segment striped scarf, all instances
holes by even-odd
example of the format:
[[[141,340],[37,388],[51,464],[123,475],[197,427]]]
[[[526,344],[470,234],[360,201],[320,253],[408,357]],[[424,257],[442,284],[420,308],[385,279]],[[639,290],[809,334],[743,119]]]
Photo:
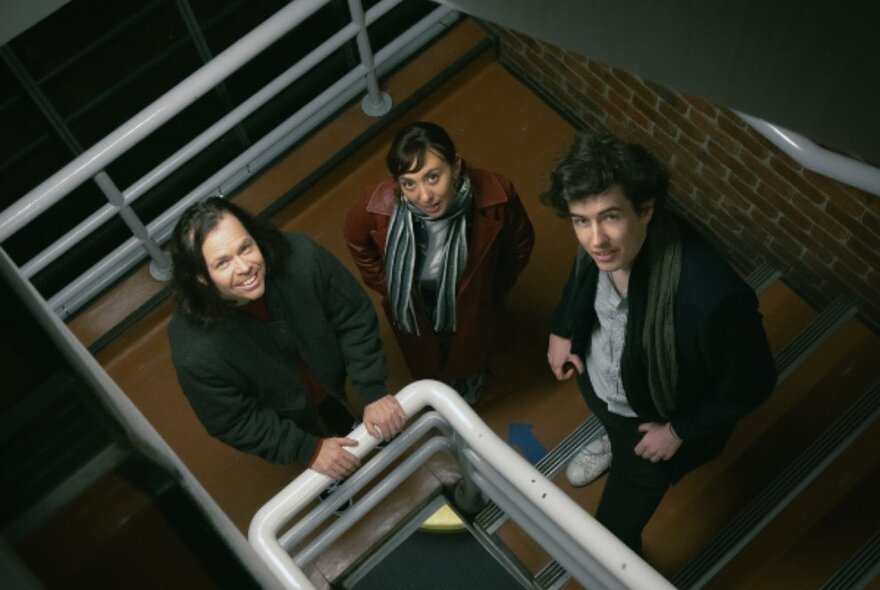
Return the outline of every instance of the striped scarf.
[[[456,295],[458,284],[466,265],[468,255],[467,236],[467,213],[473,202],[472,185],[468,176],[463,176],[462,181],[447,212],[442,219],[432,220],[401,195],[389,224],[385,255],[385,269],[390,307],[393,321],[403,332],[419,335],[418,327],[412,300],[412,291],[417,255],[414,224],[414,217],[424,223],[448,223],[449,227],[443,249],[439,283],[435,307],[432,314],[435,332],[454,332],[456,328]]]

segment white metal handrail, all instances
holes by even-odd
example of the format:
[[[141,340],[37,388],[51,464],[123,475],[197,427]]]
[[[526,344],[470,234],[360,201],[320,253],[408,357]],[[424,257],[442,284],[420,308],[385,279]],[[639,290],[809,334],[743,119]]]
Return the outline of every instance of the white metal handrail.
[[[410,384],[395,396],[409,417],[429,406],[442,416],[458,436],[465,441],[469,453],[473,453],[504,481],[504,486],[495,486],[503,492],[508,491],[531,517],[539,519],[543,525],[559,533],[559,538],[570,538],[598,569],[588,580],[573,572],[580,583],[601,581],[598,587],[645,589],[673,589],[668,581],[597,522],[576,503],[509,446],[503,442],[451,388],[437,381],[423,380]],[[250,543],[282,584],[290,589],[314,589],[313,585],[287,552],[280,540],[288,523],[324,489],[331,483],[331,478],[311,470],[307,470],[260,509],[252,520],[248,535]],[[350,450],[360,457],[366,455],[376,444],[362,424],[350,434],[359,444]]]
[[[390,0],[373,7],[366,15],[358,14],[363,18],[362,22],[353,22],[340,30],[285,71],[154,168],[123,191],[125,205],[129,205],[245,119],[302,76],[352,39],[366,35],[365,28],[399,4],[403,0]],[[108,203],[57,240],[25,264],[22,269],[26,276],[32,277],[69,250],[117,213],[118,207]],[[377,85],[374,91],[377,97],[380,93]],[[364,70],[365,75],[369,75],[370,70]]]
[[[276,152],[297,141],[324,119],[365,89],[364,68],[361,64],[335,82],[302,108],[207,179],[147,225],[148,231],[159,244],[166,241],[182,211],[208,194],[225,194],[248,177],[256,166],[255,159],[262,157],[272,146]],[[53,296],[49,303],[63,316],[70,314],[116,280],[143,258],[139,239],[130,238]],[[408,48],[449,19],[458,16],[456,12],[445,7],[438,7],[420,21],[398,36],[375,54],[376,70],[381,73],[391,69],[406,57]],[[394,0],[375,5],[368,14],[367,22],[372,22],[384,13],[371,11],[399,3],[403,0]]]
[[[233,44],[211,61],[196,71],[86,151],[78,158],[54,174],[0,214],[0,242],[4,241],[13,233],[107,166],[114,160],[195,101],[287,32],[326,4],[330,0],[295,0]]]
[[[50,302],[60,315],[67,316],[116,280],[144,257],[145,240],[163,243],[183,208],[208,195],[231,191],[252,174],[259,163],[267,162],[300,138],[358,93],[368,90],[361,105],[370,114],[378,116],[390,109],[390,98],[379,90],[376,71],[386,71],[401,61],[410,47],[441,29],[444,22],[458,15],[451,8],[440,7],[399,35],[374,56],[365,29],[404,0],[383,0],[364,13],[359,0],[349,0],[352,21],[299,61],[135,182],[116,199],[100,208],[22,266],[22,273],[29,279],[66,253],[149,190],[339,48],[356,38],[362,62],[305,106],[146,226],[147,235],[138,232],[53,296]],[[295,0],[117,129],[0,214],[0,242],[12,235],[85,181],[198,98],[280,37],[331,0]]]
[[[880,196],[880,169],[821,147],[802,135],[747,114],[738,112],[736,113],[759,133],[803,167],[878,196]]]
[[[358,27],[349,24],[261,89],[147,173],[123,191],[125,204],[129,205],[245,119],[284,89],[354,37],[358,32]],[[21,269],[30,278],[73,247],[116,213],[116,207],[108,204],[97,211],[28,262]]]

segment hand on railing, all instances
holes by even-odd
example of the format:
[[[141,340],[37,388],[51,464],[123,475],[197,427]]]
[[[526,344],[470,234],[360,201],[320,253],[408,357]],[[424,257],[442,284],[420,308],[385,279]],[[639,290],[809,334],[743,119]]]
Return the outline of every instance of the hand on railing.
[[[322,440],[316,454],[309,467],[314,470],[335,479],[342,479],[351,475],[360,465],[360,458],[346,450],[345,447],[354,447],[358,445],[357,441],[352,438],[327,438]]]
[[[366,406],[364,410],[364,424],[368,433],[378,440],[390,441],[395,436],[402,431],[406,423],[406,415],[403,409],[395,397],[389,394]]]

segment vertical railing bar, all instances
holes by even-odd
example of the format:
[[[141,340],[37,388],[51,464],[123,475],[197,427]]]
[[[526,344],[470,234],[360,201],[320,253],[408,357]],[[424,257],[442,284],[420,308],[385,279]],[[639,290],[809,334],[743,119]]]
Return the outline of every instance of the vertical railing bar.
[[[325,4],[329,0],[297,0],[291,3],[233,44],[207,65],[199,69],[86,151],[78,158],[62,168],[0,214],[0,243],[52,205],[179,112],[194,102],[216,84],[217,80],[224,78]]]
[[[242,167],[250,160],[287,134],[326,102],[328,98],[348,86],[358,83],[363,84],[363,66],[358,66],[326,90],[272,131],[254,144],[249,149],[238,156],[148,224],[148,231],[161,243],[176,221],[185,209],[205,196],[233,171]],[[91,293],[98,292],[118,278],[126,270],[114,268],[115,263],[129,257],[134,244],[128,240],[102,259],[52,297],[48,302],[56,309],[64,308],[70,312],[77,307],[68,299],[76,295],[81,300]]]
[[[93,180],[109,202],[116,210],[134,237],[138,239],[151,259],[151,272],[155,278],[165,280],[169,279],[170,260],[150,236],[145,226],[133,210],[127,206],[121,193],[107,173],[103,169],[94,176]],[[0,53],[16,78],[22,85],[41,113],[75,158],[82,154],[82,147],[52,103],[8,45],[0,47]]]
[[[108,202],[87,218],[82,221],[21,267],[23,273],[26,277],[31,278],[81,241],[99,227],[111,219],[116,214],[117,208]]]
[[[366,82],[367,94],[361,102],[361,107],[364,113],[370,116],[378,117],[390,112],[392,101],[390,95],[381,91],[375,69],[375,62],[369,38],[364,10],[360,0],[348,0],[352,21],[360,30],[357,36],[356,40],[361,63],[366,70],[365,80]]]
[[[94,50],[102,46],[115,37],[125,33],[126,28],[144,17],[164,4],[164,0],[156,0],[151,3],[144,3],[144,5],[140,6],[138,11],[130,15],[117,25],[109,28],[105,33],[82,48],[74,53],[68,55],[66,59],[58,64],[52,69],[39,78],[38,83],[42,84],[50,81],[66,68],[72,64],[74,64],[83,59]]]
[[[196,17],[188,0],[175,0],[176,5],[183,19],[195,47],[204,65],[211,61],[214,57]],[[227,111],[232,111],[234,106],[224,78],[214,87],[217,92]],[[251,142],[241,125],[236,125],[234,129],[243,149],[247,148]]]
[[[312,122],[300,130],[303,125],[332,103],[342,104],[350,99],[364,85],[362,65],[358,67],[314,99],[326,103],[322,107],[314,110],[314,114],[303,115],[313,103],[309,104],[284,122],[244,153],[209,178],[182,200],[187,202],[184,207],[195,201],[190,198],[201,191],[202,195],[219,193],[220,186],[242,169],[243,162],[249,162],[266,152],[270,135],[272,145],[289,144],[312,129]],[[49,302],[62,317],[77,310],[94,295],[116,280],[141,259],[132,255],[134,244],[127,241],[94,265],[82,275],[51,298]],[[391,67],[401,59],[400,50],[413,43],[426,32],[440,25],[445,27],[449,25],[443,21],[458,12],[445,6],[440,6],[385,46],[376,56],[379,71]],[[170,212],[166,218],[154,219],[147,227],[158,243],[164,242],[176,217],[180,213],[180,209]],[[337,92],[334,98],[330,98],[333,91]]]
[[[171,280],[171,263],[167,254],[163,251],[152,237],[149,231],[131,207],[125,204],[124,196],[106,172],[102,170],[93,178],[110,202],[117,210],[121,218],[133,235],[141,244],[151,259],[150,274],[154,279],[162,281]]]
[[[155,185],[178,169],[186,162],[261,106],[356,35],[357,28],[349,24],[238,106],[146,174],[123,192],[126,204],[131,204]],[[24,267],[38,270],[42,269],[74,246],[89,234],[79,231],[70,231],[29,262]],[[97,217],[102,215],[100,210],[92,216]]]

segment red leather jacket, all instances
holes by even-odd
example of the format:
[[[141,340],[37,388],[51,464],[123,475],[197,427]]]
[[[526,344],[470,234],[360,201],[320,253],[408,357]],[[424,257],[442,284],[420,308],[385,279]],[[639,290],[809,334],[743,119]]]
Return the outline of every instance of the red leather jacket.
[[[382,295],[382,302],[413,378],[432,378],[455,379],[467,377],[477,372],[487,360],[495,333],[497,309],[528,262],[534,243],[534,233],[531,223],[511,182],[502,176],[486,171],[473,169],[468,171],[474,186],[475,203],[471,230],[468,240],[468,262],[458,288],[456,303],[456,331],[452,337],[448,355],[444,362],[438,337],[434,332],[430,317],[421,305],[415,304],[420,336],[399,331],[391,319],[388,305],[384,255],[388,228],[397,200],[394,183],[389,179],[367,188],[347,216],[344,232],[346,243],[366,285]],[[419,302],[418,288],[413,288],[414,302]]]

